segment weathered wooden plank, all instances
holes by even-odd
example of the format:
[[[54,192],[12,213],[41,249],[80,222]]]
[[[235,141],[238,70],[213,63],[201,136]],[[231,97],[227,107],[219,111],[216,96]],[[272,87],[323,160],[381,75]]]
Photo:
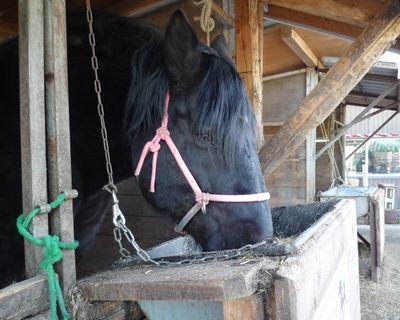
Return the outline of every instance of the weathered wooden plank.
[[[137,1],[123,0],[118,2],[112,6],[106,9],[108,11],[114,14],[126,16],[139,16],[149,14],[166,6],[174,3],[179,0],[151,0]]]
[[[384,227],[384,189],[379,189],[372,199],[371,208],[369,213],[370,219],[370,269],[371,279],[376,282],[380,282],[382,275],[382,267],[384,251],[385,232]]]
[[[270,4],[298,11],[333,20],[342,22],[361,27],[365,27],[379,11],[384,4],[383,2],[374,0],[364,0],[362,6],[360,4],[358,0],[337,1],[333,0],[268,0],[268,4]]]
[[[297,108],[306,95],[306,83],[307,85],[306,77],[307,73],[306,69],[301,69],[298,73],[284,77],[263,82],[263,94],[264,98],[263,109],[263,121],[268,123],[273,122],[283,125],[287,121],[289,117]],[[290,92],[290,95],[285,93]]]
[[[362,27],[360,27],[345,23],[336,21],[318,16],[273,5],[268,5],[263,16],[271,20],[295,27],[323,33],[347,40],[352,40],[359,36],[362,32]]]
[[[311,202],[315,201],[316,189],[316,163],[315,159],[316,149],[316,129],[313,129],[310,133],[306,140],[305,147],[306,155],[305,184],[305,198],[306,202]],[[308,95],[318,83],[318,74],[315,69],[309,68],[306,74],[306,95]]]
[[[276,263],[266,258],[253,259],[251,264],[242,265],[237,261],[218,262],[205,264],[179,267],[160,268],[152,266],[145,266],[133,269],[127,269],[103,272],[79,281],[78,285],[87,299],[94,300],[210,300],[236,299],[249,296],[259,289],[260,283],[268,284],[272,280],[266,274],[265,270],[276,267]]]
[[[41,274],[37,276],[9,286],[1,290],[0,291],[0,319],[9,320],[18,320],[26,317],[27,316],[39,313],[45,310],[49,307],[47,278]]]
[[[311,130],[319,125],[336,107],[366,73],[390,44],[400,33],[400,3],[397,1],[390,1],[365,30],[344,56],[340,59],[310,94],[306,97],[297,110],[268,144],[264,145],[260,153],[260,159],[264,173],[267,174],[272,171],[287,157],[290,152],[302,143]]]
[[[46,320],[51,319],[51,315],[50,310],[45,310],[47,311],[42,312],[39,314],[33,315],[35,316],[30,316],[26,318],[23,319],[26,320]]]
[[[229,28],[233,28],[235,24],[234,18],[233,18],[222,8],[216,3],[214,2],[212,2],[212,17],[214,18],[225,27]]]
[[[239,299],[225,300],[223,303],[223,311],[225,320],[244,320],[242,319],[251,320],[263,320],[269,319],[266,313],[266,303],[265,298],[263,294],[256,294],[249,297]]]
[[[46,146],[45,141],[44,83],[43,24],[43,1],[29,1],[19,0],[19,66],[20,77],[21,141],[22,186],[24,212],[29,212],[34,206],[47,204]],[[25,261],[27,278],[33,276],[37,273],[43,255],[42,248],[35,248],[25,240]],[[47,215],[39,215],[32,220],[30,230],[34,236],[41,237],[48,234],[48,224]]]
[[[235,10],[236,14],[235,18],[236,26],[236,63],[237,69],[242,78],[247,89],[249,98],[254,110],[261,136],[262,136],[262,112],[263,108],[262,97],[262,63],[261,59],[262,47],[262,43],[260,33],[264,32],[260,25],[260,19],[262,22],[262,9],[257,0],[235,0]]]
[[[72,190],[71,167],[69,121],[68,92],[66,35],[66,9],[64,0],[45,0],[44,4],[45,18],[44,22],[45,40],[45,68],[46,108],[47,148],[49,195],[53,200],[60,192]],[[74,239],[72,201],[67,201],[51,214],[51,233],[59,235],[62,241],[71,243]],[[57,271],[64,294],[67,295],[69,290],[76,281],[75,266],[75,256],[73,250],[65,250],[63,258],[57,266]]]
[[[289,256],[277,271],[275,275],[274,290],[276,302],[276,310],[275,319],[294,319],[298,320],[319,319],[329,320],[344,319],[360,319],[359,286],[358,251],[357,251],[355,205],[353,201],[342,201],[342,205],[338,204],[339,210],[329,218],[330,220],[312,238],[312,245],[301,251],[300,255]]]
[[[287,26],[283,26],[281,30],[282,39],[295,53],[306,65],[308,67],[315,67],[322,66],[322,64],[312,50],[296,31],[292,28]]]
[[[89,303],[84,303],[79,306],[76,318],[78,320],[107,319],[108,320],[145,320],[147,319],[136,302],[124,301],[96,301]]]

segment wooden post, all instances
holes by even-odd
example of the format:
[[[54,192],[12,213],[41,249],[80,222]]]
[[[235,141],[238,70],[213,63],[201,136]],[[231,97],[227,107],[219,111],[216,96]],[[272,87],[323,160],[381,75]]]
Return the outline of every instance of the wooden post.
[[[27,212],[37,205],[47,204],[46,146],[45,139],[44,85],[43,29],[43,2],[19,0],[19,68],[20,76],[21,154],[22,176],[23,211]],[[25,256],[26,274],[28,278],[33,276],[39,271],[39,263],[43,258],[42,248],[36,247],[25,241]],[[48,234],[48,222],[47,215],[39,215],[32,220],[30,230],[35,237],[41,237]]]
[[[247,89],[249,98],[255,113],[260,132],[260,137],[263,137],[262,114],[263,105],[262,96],[262,69],[263,31],[262,23],[263,19],[263,5],[256,0],[235,0],[236,47],[236,63],[237,69],[241,76]]]
[[[66,35],[66,9],[64,0],[45,0],[44,4],[45,18],[45,42],[46,108],[47,140],[48,155],[49,197],[53,200],[61,191],[69,191],[71,187],[71,169],[70,146],[69,119],[68,94],[67,58]],[[63,242],[72,242],[74,238],[73,221],[72,201],[67,201],[51,214],[51,233],[59,235]],[[67,295],[69,288],[76,282],[74,250],[65,250],[63,259],[57,266],[57,272],[65,295]]]
[[[304,100],[288,121],[284,124],[276,135],[260,150],[260,159],[264,173],[267,174],[271,172],[295,149],[303,142],[311,130],[319,125],[339,104],[368,71],[392,42],[400,33],[400,1],[389,1],[376,16],[356,41],[327,74],[326,76]]]
[[[296,31],[291,28],[287,26],[282,26],[281,33],[282,39],[292,50],[304,63],[308,67],[322,67],[323,65],[318,58],[307,44]]]
[[[316,179],[316,163],[315,159],[316,147],[316,128],[313,128],[306,139],[306,153],[305,184],[305,198],[306,202],[311,202],[315,201]],[[317,71],[313,68],[307,68],[306,77],[306,95],[308,95],[318,83],[318,75]]]

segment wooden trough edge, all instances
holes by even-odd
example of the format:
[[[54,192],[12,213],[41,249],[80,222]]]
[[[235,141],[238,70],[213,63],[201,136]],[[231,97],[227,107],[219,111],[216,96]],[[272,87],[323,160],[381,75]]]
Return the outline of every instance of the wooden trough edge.
[[[171,268],[150,266],[144,266],[137,268],[107,271],[93,275],[78,282],[78,287],[82,292],[85,299],[94,301],[127,300],[131,301],[142,300],[207,300],[220,301],[228,299],[237,299],[249,296],[260,290],[260,284],[265,283],[267,287],[272,281],[273,269],[277,269],[278,263],[268,258],[263,257],[245,261],[236,260],[184,266]]]
[[[16,319],[21,319],[27,316],[37,314],[49,308],[48,287],[46,275],[39,275],[32,278],[14,284],[0,290],[0,319],[5,319],[9,320]]]
[[[275,274],[279,268],[282,258],[264,256],[203,264],[198,264],[176,267],[159,267],[148,265],[122,269],[104,271],[80,280],[77,286],[87,300],[96,301],[102,301],[119,300],[123,301],[150,300],[211,300],[218,301],[248,297],[255,293],[273,286]],[[312,242],[319,238],[331,222],[337,219],[343,207],[348,206],[348,200],[341,200],[324,216],[317,221],[294,241],[297,251],[292,253],[293,257],[300,254],[308,242]]]

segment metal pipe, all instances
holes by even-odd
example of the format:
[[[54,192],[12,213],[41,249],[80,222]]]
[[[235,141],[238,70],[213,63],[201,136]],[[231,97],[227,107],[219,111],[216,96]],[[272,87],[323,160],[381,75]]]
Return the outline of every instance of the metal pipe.
[[[295,75],[308,72],[307,71],[307,68],[304,68],[296,70],[287,72],[286,72],[273,75],[267,76],[266,76],[262,78],[263,82],[267,81],[276,80],[274,79],[279,79]]]
[[[396,111],[380,126],[365,140],[352,151],[345,159],[346,161],[356,152],[366,143],[380,130],[392,119],[399,113]]]
[[[397,102],[393,102],[385,107],[381,108],[378,110],[363,117],[353,124],[356,124],[368,119],[383,112],[383,111],[387,111],[387,110],[392,108],[393,106],[397,105]],[[334,133],[337,134],[337,132],[343,128],[347,127],[347,125],[343,125],[342,127],[337,129]]]
[[[315,159],[317,159],[333,144],[345,133],[347,129],[357,123],[363,118],[365,114],[371,110],[374,107],[387,95],[396,87],[399,85],[400,81],[398,81],[388,88],[380,95],[358,115],[353,120],[340,130],[339,131],[335,137],[328,143],[316,154]]]

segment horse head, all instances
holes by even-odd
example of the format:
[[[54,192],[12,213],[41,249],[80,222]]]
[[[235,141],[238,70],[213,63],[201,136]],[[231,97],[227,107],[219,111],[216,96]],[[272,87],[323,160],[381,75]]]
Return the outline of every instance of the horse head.
[[[265,188],[256,149],[257,125],[242,82],[229,56],[225,41],[219,36],[210,47],[201,43],[181,11],[177,11],[171,18],[166,31],[163,52],[164,69],[157,74],[165,74],[166,85],[158,85],[157,100],[164,99],[168,90],[170,97],[168,109],[168,125],[169,135],[203,194],[240,195],[265,193]],[[185,230],[192,235],[202,246],[204,250],[216,250],[236,248],[246,244],[260,241],[272,235],[272,223],[268,201],[238,202],[209,202],[203,199],[206,210],[200,210],[185,226]],[[152,186],[151,177],[153,171],[151,157],[145,158],[138,182],[145,196],[155,207],[168,214],[178,223],[198,200],[169,148],[162,140],[157,148],[158,157],[155,192],[149,192]],[[145,142],[151,140],[161,122],[162,113],[158,107],[156,120],[138,133],[132,141],[134,158],[136,162]],[[135,93],[129,92],[128,105],[136,103]]]

